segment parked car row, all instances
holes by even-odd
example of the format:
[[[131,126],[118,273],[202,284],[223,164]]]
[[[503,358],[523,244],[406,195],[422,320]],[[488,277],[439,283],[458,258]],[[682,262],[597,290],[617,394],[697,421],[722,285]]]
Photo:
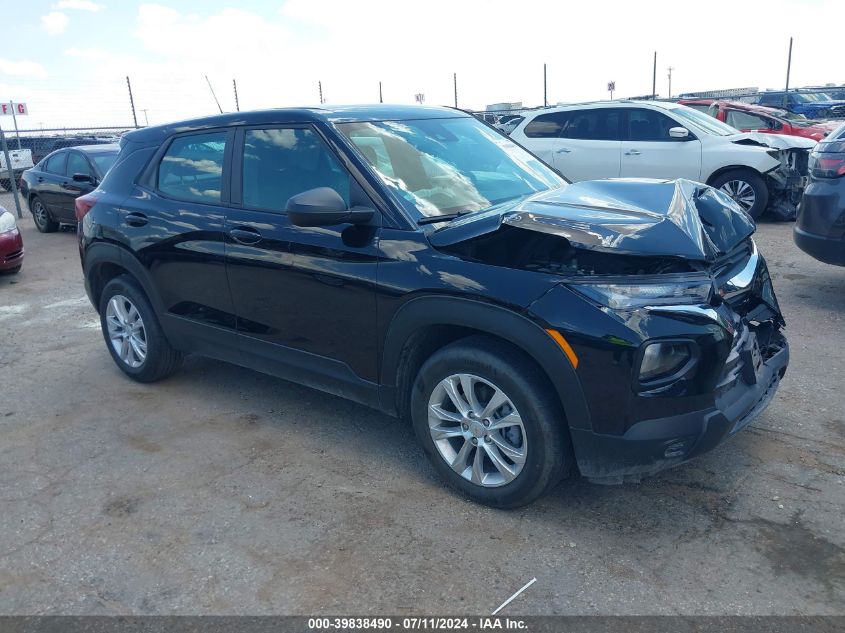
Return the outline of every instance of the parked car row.
[[[840,118],[845,117],[845,101],[840,97],[835,99],[825,90],[803,90],[799,89],[788,91],[770,91],[737,97],[737,100],[768,107],[782,108],[794,113],[804,115],[809,119]]]
[[[794,219],[806,179],[808,155],[815,142],[805,138],[744,133],[700,111],[671,102],[620,100],[571,105],[528,112],[509,136],[526,147],[573,182],[606,178],[651,178],[670,179],[683,178],[708,184],[726,193],[755,219],[767,210],[780,219]]]

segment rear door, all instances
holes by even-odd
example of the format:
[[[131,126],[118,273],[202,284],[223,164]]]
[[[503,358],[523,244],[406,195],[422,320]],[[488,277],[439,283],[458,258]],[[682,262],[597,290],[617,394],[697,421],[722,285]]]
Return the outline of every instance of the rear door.
[[[228,174],[233,131],[223,129],[188,133],[172,137],[153,159],[139,186],[120,207],[117,234],[121,236],[129,250],[146,270],[161,300],[160,307],[168,334],[187,341],[188,348],[212,357],[230,359],[237,357],[234,310],[226,276],[223,252],[223,229],[228,198]]]
[[[687,140],[674,139],[669,136],[669,130],[674,127],[685,127],[662,112],[644,108],[626,108],[623,129],[623,136],[621,156],[621,177],[669,179],[683,178],[698,181],[701,175],[701,143],[691,132]]]
[[[67,180],[66,170],[68,151],[59,151],[48,157],[44,163],[42,171],[36,176],[34,187],[35,192],[54,217],[64,217],[61,208],[63,190],[61,184]]]
[[[590,108],[565,112],[568,116],[560,132],[559,145],[554,154],[554,165],[557,170],[573,182],[584,180],[612,178],[619,177],[621,167],[620,154],[621,150],[620,129],[624,111],[618,108]]]

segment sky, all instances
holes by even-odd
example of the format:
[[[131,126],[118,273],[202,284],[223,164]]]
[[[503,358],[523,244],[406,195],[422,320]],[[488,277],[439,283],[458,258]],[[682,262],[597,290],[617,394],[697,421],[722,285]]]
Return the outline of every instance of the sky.
[[[785,82],[789,37],[795,37],[790,85],[845,84],[845,69],[836,25],[845,24],[845,0],[736,0],[726,3],[643,0],[634,1],[498,0],[161,0],[155,3],[120,0],[0,0],[4,25],[0,61],[0,100],[28,103],[29,115],[18,119],[19,127],[31,129],[84,126],[127,126],[133,123],[126,80],[129,75],[139,124],[156,124],[218,112],[206,75],[224,111],[235,111],[233,83],[236,79],[241,110],[319,104],[318,81],[326,104],[378,103],[380,80],[385,103],[413,103],[416,93],[424,93],[426,105],[454,105],[453,73],[457,73],[458,106],[475,110],[499,102],[543,103],[543,63],[546,67],[549,103],[607,99],[607,81],[616,81],[615,97],[651,94],[653,55],[657,51],[657,93],[668,96],[668,67],[672,66],[672,93],[739,87],[782,88]],[[2,129],[11,130],[12,118],[0,116]]]

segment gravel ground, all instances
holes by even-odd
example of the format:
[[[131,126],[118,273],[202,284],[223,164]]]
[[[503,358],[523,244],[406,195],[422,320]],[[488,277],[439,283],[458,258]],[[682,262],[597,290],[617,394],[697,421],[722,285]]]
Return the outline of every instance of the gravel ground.
[[[74,232],[39,235],[28,215],[21,223],[27,254],[21,274],[0,277],[0,612],[4,614],[135,614],[488,613],[534,576],[538,581],[502,613],[508,614],[845,614],[845,382],[845,270],[819,264],[793,247],[790,224],[761,224],[757,242],[767,257],[788,325],[793,360],[773,405],[755,423],[709,455],[635,485],[603,487],[572,479],[529,508],[504,513],[466,502],[441,486],[404,423],[346,401],[216,361],[192,357],[177,376],[156,385],[133,384],[115,367],[104,346],[96,314],[84,295]],[[13,208],[9,195],[2,195],[0,204]]]

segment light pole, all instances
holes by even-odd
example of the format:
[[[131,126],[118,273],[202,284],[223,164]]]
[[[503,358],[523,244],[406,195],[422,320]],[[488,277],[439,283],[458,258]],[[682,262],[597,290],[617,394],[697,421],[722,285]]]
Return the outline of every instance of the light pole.
[[[147,115],[148,109],[145,108],[140,110],[144,113],[145,123],[146,126],[149,126],[148,117]]]
[[[669,97],[671,100],[672,94],[671,84],[672,82],[672,73],[674,69],[674,67],[670,66],[668,68],[668,89]]]

